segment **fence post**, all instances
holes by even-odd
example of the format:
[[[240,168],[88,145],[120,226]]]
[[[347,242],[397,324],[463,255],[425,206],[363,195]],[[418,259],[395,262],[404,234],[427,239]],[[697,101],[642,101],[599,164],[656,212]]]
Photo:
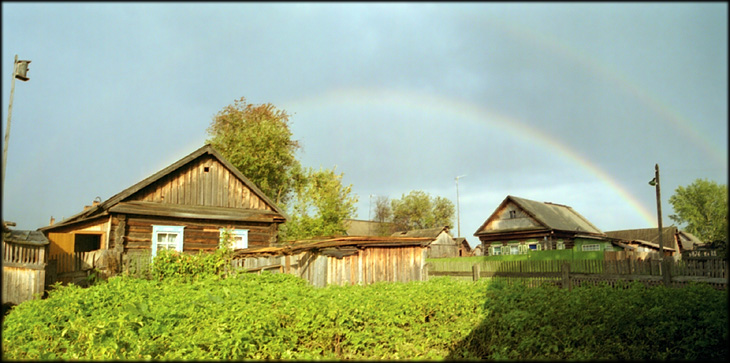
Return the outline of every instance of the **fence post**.
[[[562,288],[566,288],[570,291],[572,288],[570,281],[570,264],[566,262],[562,264],[561,273],[562,271]]]
[[[667,259],[666,258],[661,261],[662,265],[662,272],[663,282],[664,286],[669,287],[671,286],[671,279],[670,264],[671,262]]]
[[[475,263],[472,267],[473,277],[473,281],[478,281],[480,278],[480,265],[479,263]]]

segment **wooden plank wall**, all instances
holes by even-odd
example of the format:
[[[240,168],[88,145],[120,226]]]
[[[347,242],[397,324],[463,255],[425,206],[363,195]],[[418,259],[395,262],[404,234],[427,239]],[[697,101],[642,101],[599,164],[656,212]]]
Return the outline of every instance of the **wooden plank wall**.
[[[38,246],[10,243],[3,241],[3,252],[2,303],[7,303],[18,304],[24,301],[32,299],[37,294],[43,294],[45,281],[46,245]]]
[[[283,271],[300,277],[319,287],[333,284],[340,285],[370,284],[381,281],[402,282],[419,281],[425,278],[422,272],[425,259],[425,248],[418,246],[404,246],[400,247],[371,247],[360,249],[355,254],[338,258],[331,256],[325,256],[311,251],[289,256],[250,257],[234,260],[233,267],[242,267],[250,270],[268,266],[282,266]]]
[[[221,207],[266,210],[273,211],[272,207],[267,204],[229,170],[210,155],[205,155],[193,161],[182,168],[164,177],[155,183],[144,188],[129,199],[133,200],[188,205],[197,205]]]
[[[33,269],[18,267],[3,266],[2,293],[2,304],[9,303],[17,305],[25,301],[33,299],[38,294],[42,295],[45,291],[44,287],[45,281],[45,269]]]

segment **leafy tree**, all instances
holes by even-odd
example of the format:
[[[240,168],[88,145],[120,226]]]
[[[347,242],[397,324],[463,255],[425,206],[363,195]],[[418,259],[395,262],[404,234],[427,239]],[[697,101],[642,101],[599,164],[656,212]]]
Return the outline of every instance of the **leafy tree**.
[[[391,223],[393,214],[390,205],[390,199],[386,196],[378,196],[375,202],[374,221],[379,222],[376,229],[376,235],[381,236],[386,236],[390,235],[396,231],[395,226]]]
[[[279,206],[285,206],[290,197],[295,181],[302,179],[296,175],[301,170],[299,161],[295,157],[295,153],[300,147],[299,143],[292,139],[292,133],[289,126],[289,116],[286,111],[280,110],[270,103],[257,105],[250,104],[242,97],[219,112],[213,119],[207,131],[211,138],[206,141],[216,149]]]
[[[391,201],[392,215],[392,221],[395,225],[397,230],[408,230],[452,226],[452,222],[454,217],[455,208],[452,202],[445,198],[441,197],[431,197],[426,193],[422,191],[412,191],[407,195],[403,195],[401,199]]]
[[[290,220],[283,226],[282,233],[285,239],[290,240],[304,239],[319,236],[343,235],[346,231],[344,220],[353,217],[356,210],[355,205],[358,200],[357,196],[352,195],[352,185],[343,186],[341,182],[343,174],[336,174],[335,169],[315,170],[308,168],[303,171],[303,177],[296,183]]]
[[[704,179],[698,179],[686,187],[680,186],[675,190],[675,194],[670,197],[669,202],[673,207],[675,214],[668,217],[679,224],[686,224],[685,230],[701,239],[702,241],[726,246],[728,230],[728,191],[727,186],[718,184]]]

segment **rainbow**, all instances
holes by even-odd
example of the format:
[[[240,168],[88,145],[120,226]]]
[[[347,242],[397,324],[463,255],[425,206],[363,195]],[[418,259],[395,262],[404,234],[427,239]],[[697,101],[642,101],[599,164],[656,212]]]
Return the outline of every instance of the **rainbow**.
[[[532,31],[525,26],[516,26],[495,18],[485,24],[503,32],[514,40],[524,43],[530,43],[526,47],[540,46],[553,54],[564,58],[566,62],[575,63],[625,92],[659,116],[688,138],[722,168],[727,167],[727,152],[724,147],[713,141],[708,137],[700,134],[689,119],[684,116],[673,107],[660,99],[633,81],[623,72],[608,64],[588,55],[584,52],[569,45],[560,39],[545,32]]]
[[[395,109],[415,109],[430,113],[446,115],[451,119],[459,119],[470,120],[479,124],[488,124],[519,139],[527,140],[531,143],[535,141],[552,152],[556,151],[561,158],[578,165],[580,169],[585,170],[617,194],[650,225],[655,226],[657,222],[654,215],[647,210],[644,206],[619,183],[603,170],[595,165],[568,146],[552,138],[516,118],[505,116],[490,110],[459,100],[413,91],[399,91],[384,89],[353,88],[351,89],[335,89],[319,94],[285,103],[285,109],[295,114],[297,109],[338,107],[355,105],[373,107],[391,107]]]

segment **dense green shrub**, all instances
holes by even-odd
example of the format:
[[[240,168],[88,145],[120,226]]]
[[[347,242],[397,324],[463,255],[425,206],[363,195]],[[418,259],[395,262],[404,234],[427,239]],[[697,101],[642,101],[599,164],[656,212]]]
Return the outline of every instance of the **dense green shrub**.
[[[3,322],[3,360],[227,360],[260,359],[294,360],[377,359],[559,359],[574,360],[597,359],[715,359],[727,356],[727,293],[696,285],[681,289],[645,288],[640,285],[627,285],[625,289],[602,287],[577,288],[571,291],[550,287],[531,288],[481,280],[477,282],[438,278],[426,282],[380,283],[364,286],[331,286],[319,289],[292,275],[265,273],[221,278],[212,274],[202,274],[194,280],[181,275],[149,280],[118,276],[84,289],[71,285],[54,287],[47,299],[26,301],[12,309]]]
[[[498,281],[487,287],[486,306],[488,316],[449,356],[453,359],[471,358],[494,359],[645,360],[725,360],[728,354],[728,314],[727,291],[717,291],[705,285],[694,285],[684,288],[647,287],[640,283],[627,283],[621,289],[606,285],[576,288],[571,291],[548,285],[538,288],[529,288],[519,284],[510,287]]]

